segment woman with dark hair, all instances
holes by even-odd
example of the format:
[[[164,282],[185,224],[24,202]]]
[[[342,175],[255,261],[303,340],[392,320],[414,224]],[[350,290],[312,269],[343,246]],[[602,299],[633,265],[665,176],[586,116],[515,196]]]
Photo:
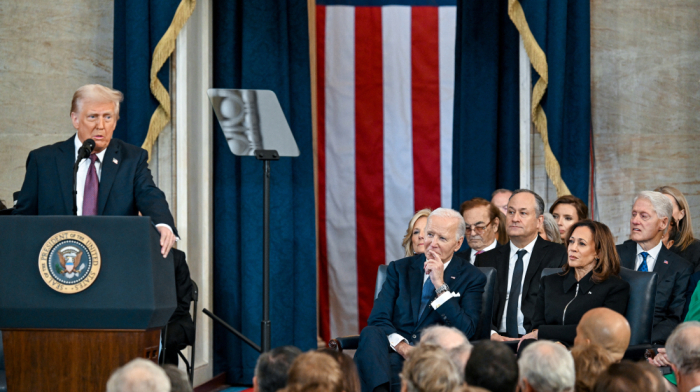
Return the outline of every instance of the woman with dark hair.
[[[676,222],[678,233],[678,238],[671,250],[692,264],[695,272],[700,271],[700,241],[694,238],[691,216],[688,203],[684,195],[677,188],[670,186],[663,186],[655,189],[655,191],[662,193],[669,199],[673,207],[673,217]]]
[[[624,315],[626,310],[630,288],[629,284],[619,277],[620,263],[613,237],[608,227],[601,223],[589,220],[584,220],[573,224],[567,233],[568,243],[568,259],[561,273],[547,276],[541,279],[541,285],[532,321],[533,331],[522,338],[525,339],[545,339],[559,341],[569,346],[573,345],[576,334],[576,328],[582,316],[589,310],[600,307],[606,307]]]
[[[567,238],[564,236],[572,225],[577,222],[588,218],[588,208],[582,200],[572,195],[566,195],[557,199],[550,208],[549,211],[557,222],[560,234],[565,244],[567,243]]]

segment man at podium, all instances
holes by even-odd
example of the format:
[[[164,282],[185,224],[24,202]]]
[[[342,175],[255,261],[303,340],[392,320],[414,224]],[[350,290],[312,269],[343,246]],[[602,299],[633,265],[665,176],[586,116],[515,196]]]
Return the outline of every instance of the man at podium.
[[[26,215],[73,215],[73,189],[74,185],[73,166],[79,156],[79,151],[89,144],[89,139],[94,141],[91,153],[79,163],[75,182],[77,215],[137,215],[139,211],[145,216],[150,216],[160,233],[161,254],[166,257],[177,238],[177,232],[164,194],[154,183],[148,165],[148,153],[143,149],[112,138],[119,116],[119,106],[124,97],[121,92],[96,84],[81,86],[73,95],[70,117],[78,133],[65,141],[31,151],[27,159],[25,179],[13,214]]]

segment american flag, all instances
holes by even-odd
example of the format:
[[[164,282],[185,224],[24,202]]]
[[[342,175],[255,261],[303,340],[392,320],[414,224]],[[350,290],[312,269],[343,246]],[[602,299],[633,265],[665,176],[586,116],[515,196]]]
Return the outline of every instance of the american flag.
[[[334,337],[356,334],[365,326],[373,305],[377,266],[405,256],[401,243],[410,219],[416,210],[451,205],[452,140],[456,7],[444,1],[400,1],[398,5],[380,0],[317,0],[316,10],[318,126],[317,141],[318,164],[319,262],[319,308],[321,337],[327,340]]]

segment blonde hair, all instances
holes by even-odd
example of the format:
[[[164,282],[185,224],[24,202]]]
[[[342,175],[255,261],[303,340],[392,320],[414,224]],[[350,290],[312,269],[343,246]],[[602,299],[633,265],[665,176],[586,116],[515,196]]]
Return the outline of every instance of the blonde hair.
[[[105,102],[110,102],[114,104],[114,109],[116,118],[119,118],[120,103],[124,98],[123,94],[119,91],[97,84],[90,84],[79,87],[74,93],[71,105],[71,113],[79,113],[82,106],[83,101],[93,101],[102,103]]]
[[[337,361],[330,359],[328,355],[321,352],[311,351],[299,355],[294,361],[291,366],[288,373],[287,387],[283,390],[290,391],[323,390],[331,392],[342,392],[344,383],[341,367]]]
[[[685,211],[684,217],[677,223],[677,227],[680,234],[680,238],[677,244],[675,244],[682,252],[695,240],[694,235],[689,205],[685,197],[681,191],[674,187],[670,186],[660,186],[654,190],[663,194],[672,196],[675,200],[678,206],[680,211]]]
[[[446,352],[438,346],[427,344],[421,344],[411,351],[411,354],[404,364],[401,376],[402,381],[406,384],[408,392],[429,392],[436,391],[447,392],[460,391],[462,384],[462,378],[461,373],[456,364],[451,360]]]
[[[415,224],[420,217],[424,217],[427,219],[431,212],[431,209],[426,208],[416,212],[410,221],[405,235],[402,242],[402,245],[405,250],[405,257],[414,256],[414,251],[412,241],[412,237]]]

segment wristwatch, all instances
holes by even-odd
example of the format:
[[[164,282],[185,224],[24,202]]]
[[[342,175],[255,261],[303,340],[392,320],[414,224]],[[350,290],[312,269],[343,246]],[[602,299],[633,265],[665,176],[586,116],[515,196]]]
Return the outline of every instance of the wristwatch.
[[[449,286],[445,283],[442,284],[442,285],[437,288],[435,290],[438,296],[445,292],[449,291]]]

